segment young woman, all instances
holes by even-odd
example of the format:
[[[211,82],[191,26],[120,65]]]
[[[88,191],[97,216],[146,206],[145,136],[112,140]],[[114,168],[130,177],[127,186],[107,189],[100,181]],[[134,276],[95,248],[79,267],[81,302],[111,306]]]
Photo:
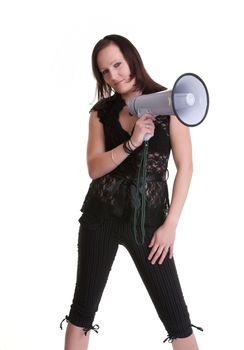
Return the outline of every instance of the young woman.
[[[92,58],[93,72],[97,82],[98,101],[90,111],[89,132],[87,151],[87,161],[89,174],[92,180],[81,210],[80,225],[78,241],[78,262],[76,286],[70,312],[61,323],[65,320],[68,322],[65,339],[65,350],[84,350],[88,348],[89,334],[91,329],[97,332],[99,326],[93,323],[119,244],[123,245],[128,250],[145,285],[161,321],[168,333],[168,337],[163,341],[170,341],[174,350],[194,350],[198,348],[192,327],[201,328],[192,325],[183,295],[173,257],[173,252],[176,230],[188,191],[192,175],[192,153],[189,129],[178,121],[175,116],[154,116],[146,114],[139,118],[129,114],[127,104],[130,99],[136,96],[164,90],[164,87],[153,81],[145,69],[139,53],[129,40],[119,35],[108,35],[99,41],[93,49]],[[167,183],[167,167],[171,148],[177,170],[173,188],[171,201],[169,202]],[[150,135],[149,141],[145,141],[145,134]]]

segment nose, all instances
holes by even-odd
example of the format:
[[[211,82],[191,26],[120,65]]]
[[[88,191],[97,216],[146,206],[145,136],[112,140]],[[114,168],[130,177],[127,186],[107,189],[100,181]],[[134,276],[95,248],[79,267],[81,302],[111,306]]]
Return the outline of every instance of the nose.
[[[117,81],[117,77],[118,75],[116,71],[117,70],[111,70],[110,73],[110,77],[113,82],[116,82]]]

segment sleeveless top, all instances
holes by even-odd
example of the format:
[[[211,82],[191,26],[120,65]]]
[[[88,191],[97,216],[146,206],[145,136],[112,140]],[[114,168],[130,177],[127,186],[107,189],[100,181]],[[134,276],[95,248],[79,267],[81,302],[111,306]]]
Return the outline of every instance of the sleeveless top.
[[[157,116],[154,122],[155,126],[154,136],[147,142],[148,150],[146,168],[146,181],[142,188],[138,187],[138,173],[146,142],[138,148],[130,155],[117,167],[109,173],[91,181],[87,194],[80,210],[83,214],[78,221],[95,227],[100,225],[102,221],[106,219],[130,222],[132,226],[143,207],[141,198],[143,193],[145,198],[145,215],[143,225],[156,228],[161,225],[167,215],[169,207],[168,189],[167,185],[168,161],[171,149],[169,133],[169,124],[170,116]],[[113,96],[104,99],[98,102],[92,107],[91,111],[97,111],[97,115],[100,121],[103,125],[105,138],[105,151],[108,151],[129,139],[131,135],[125,130],[122,127],[119,120],[119,114],[125,105],[125,100],[116,92]]]

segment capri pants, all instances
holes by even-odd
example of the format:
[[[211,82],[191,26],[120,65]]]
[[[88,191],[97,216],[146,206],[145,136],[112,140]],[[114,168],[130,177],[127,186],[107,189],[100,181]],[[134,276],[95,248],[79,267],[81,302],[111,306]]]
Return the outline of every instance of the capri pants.
[[[157,261],[154,265],[147,259],[151,248],[148,247],[153,234],[157,227],[146,227],[146,234],[144,244],[138,246],[131,231],[131,225],[127,222],[112,220],[105,220],[101,223],[87,224],[85,220],[81,217],[80,226],[78,236],[78,261],[76,285],[72,304],[70,310],[69,316],[66,315],[60,325],[61,330],[64,319],[72,324],[83,328],[85,334],[92,329],[97,332],[99,325],[93,325],[93,321],[96,313],[118,249],[119,244],[123,245],[128,251],[132,258],[146,288],[155,307],[158,315],[168,333],[168,337],[164,341],[172,342],[176,338],[183,338],[189,336],[193,333],[192,326],[202,331],[202,328],[192,325],[182,291],[175,264],[174,258],[170,259],[169,252],[160,266]]]

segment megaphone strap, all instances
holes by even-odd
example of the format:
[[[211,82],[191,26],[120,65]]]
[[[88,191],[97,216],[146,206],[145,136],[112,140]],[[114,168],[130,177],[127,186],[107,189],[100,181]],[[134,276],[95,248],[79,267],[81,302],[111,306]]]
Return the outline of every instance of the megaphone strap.
[[[147,161],[148,153],[148,141],[145,141],[142,155],[141,160],[138,171],[138,175],[137,179],[135,199],[135,203],[140,203],[140,205],[136,205],[134,209],[133,230],[135,239],[137,244],[139,245],[144,243],[145,235],[145,221],[146,199],[146,193],[145,195],[146,178]],[[138,238],[140,232],[141,236],[141,242]],[[139,226],[138,223],[138,218],[140,221]],[[141,202],[140,200],[139,196],[140,198],[141,196]],[[138,231],[139,228],[139,233]]]
[[[148,150],[149,146],[148,141],[144,141],[144,145],[142,154],[138,170],[138,173],[136,181],[135,192],[133,196],[133,207],[134,211],[133,224],[133,231],[136,242],[139,245],[143,244],[145,240],[145,232],[146,210],[146,185],[147,181],[151,182],[152,181],[167,181],[169,176],[168,168],[166,170],[164,176],[157,174],[153,174],[147,175],[147,170]]]

